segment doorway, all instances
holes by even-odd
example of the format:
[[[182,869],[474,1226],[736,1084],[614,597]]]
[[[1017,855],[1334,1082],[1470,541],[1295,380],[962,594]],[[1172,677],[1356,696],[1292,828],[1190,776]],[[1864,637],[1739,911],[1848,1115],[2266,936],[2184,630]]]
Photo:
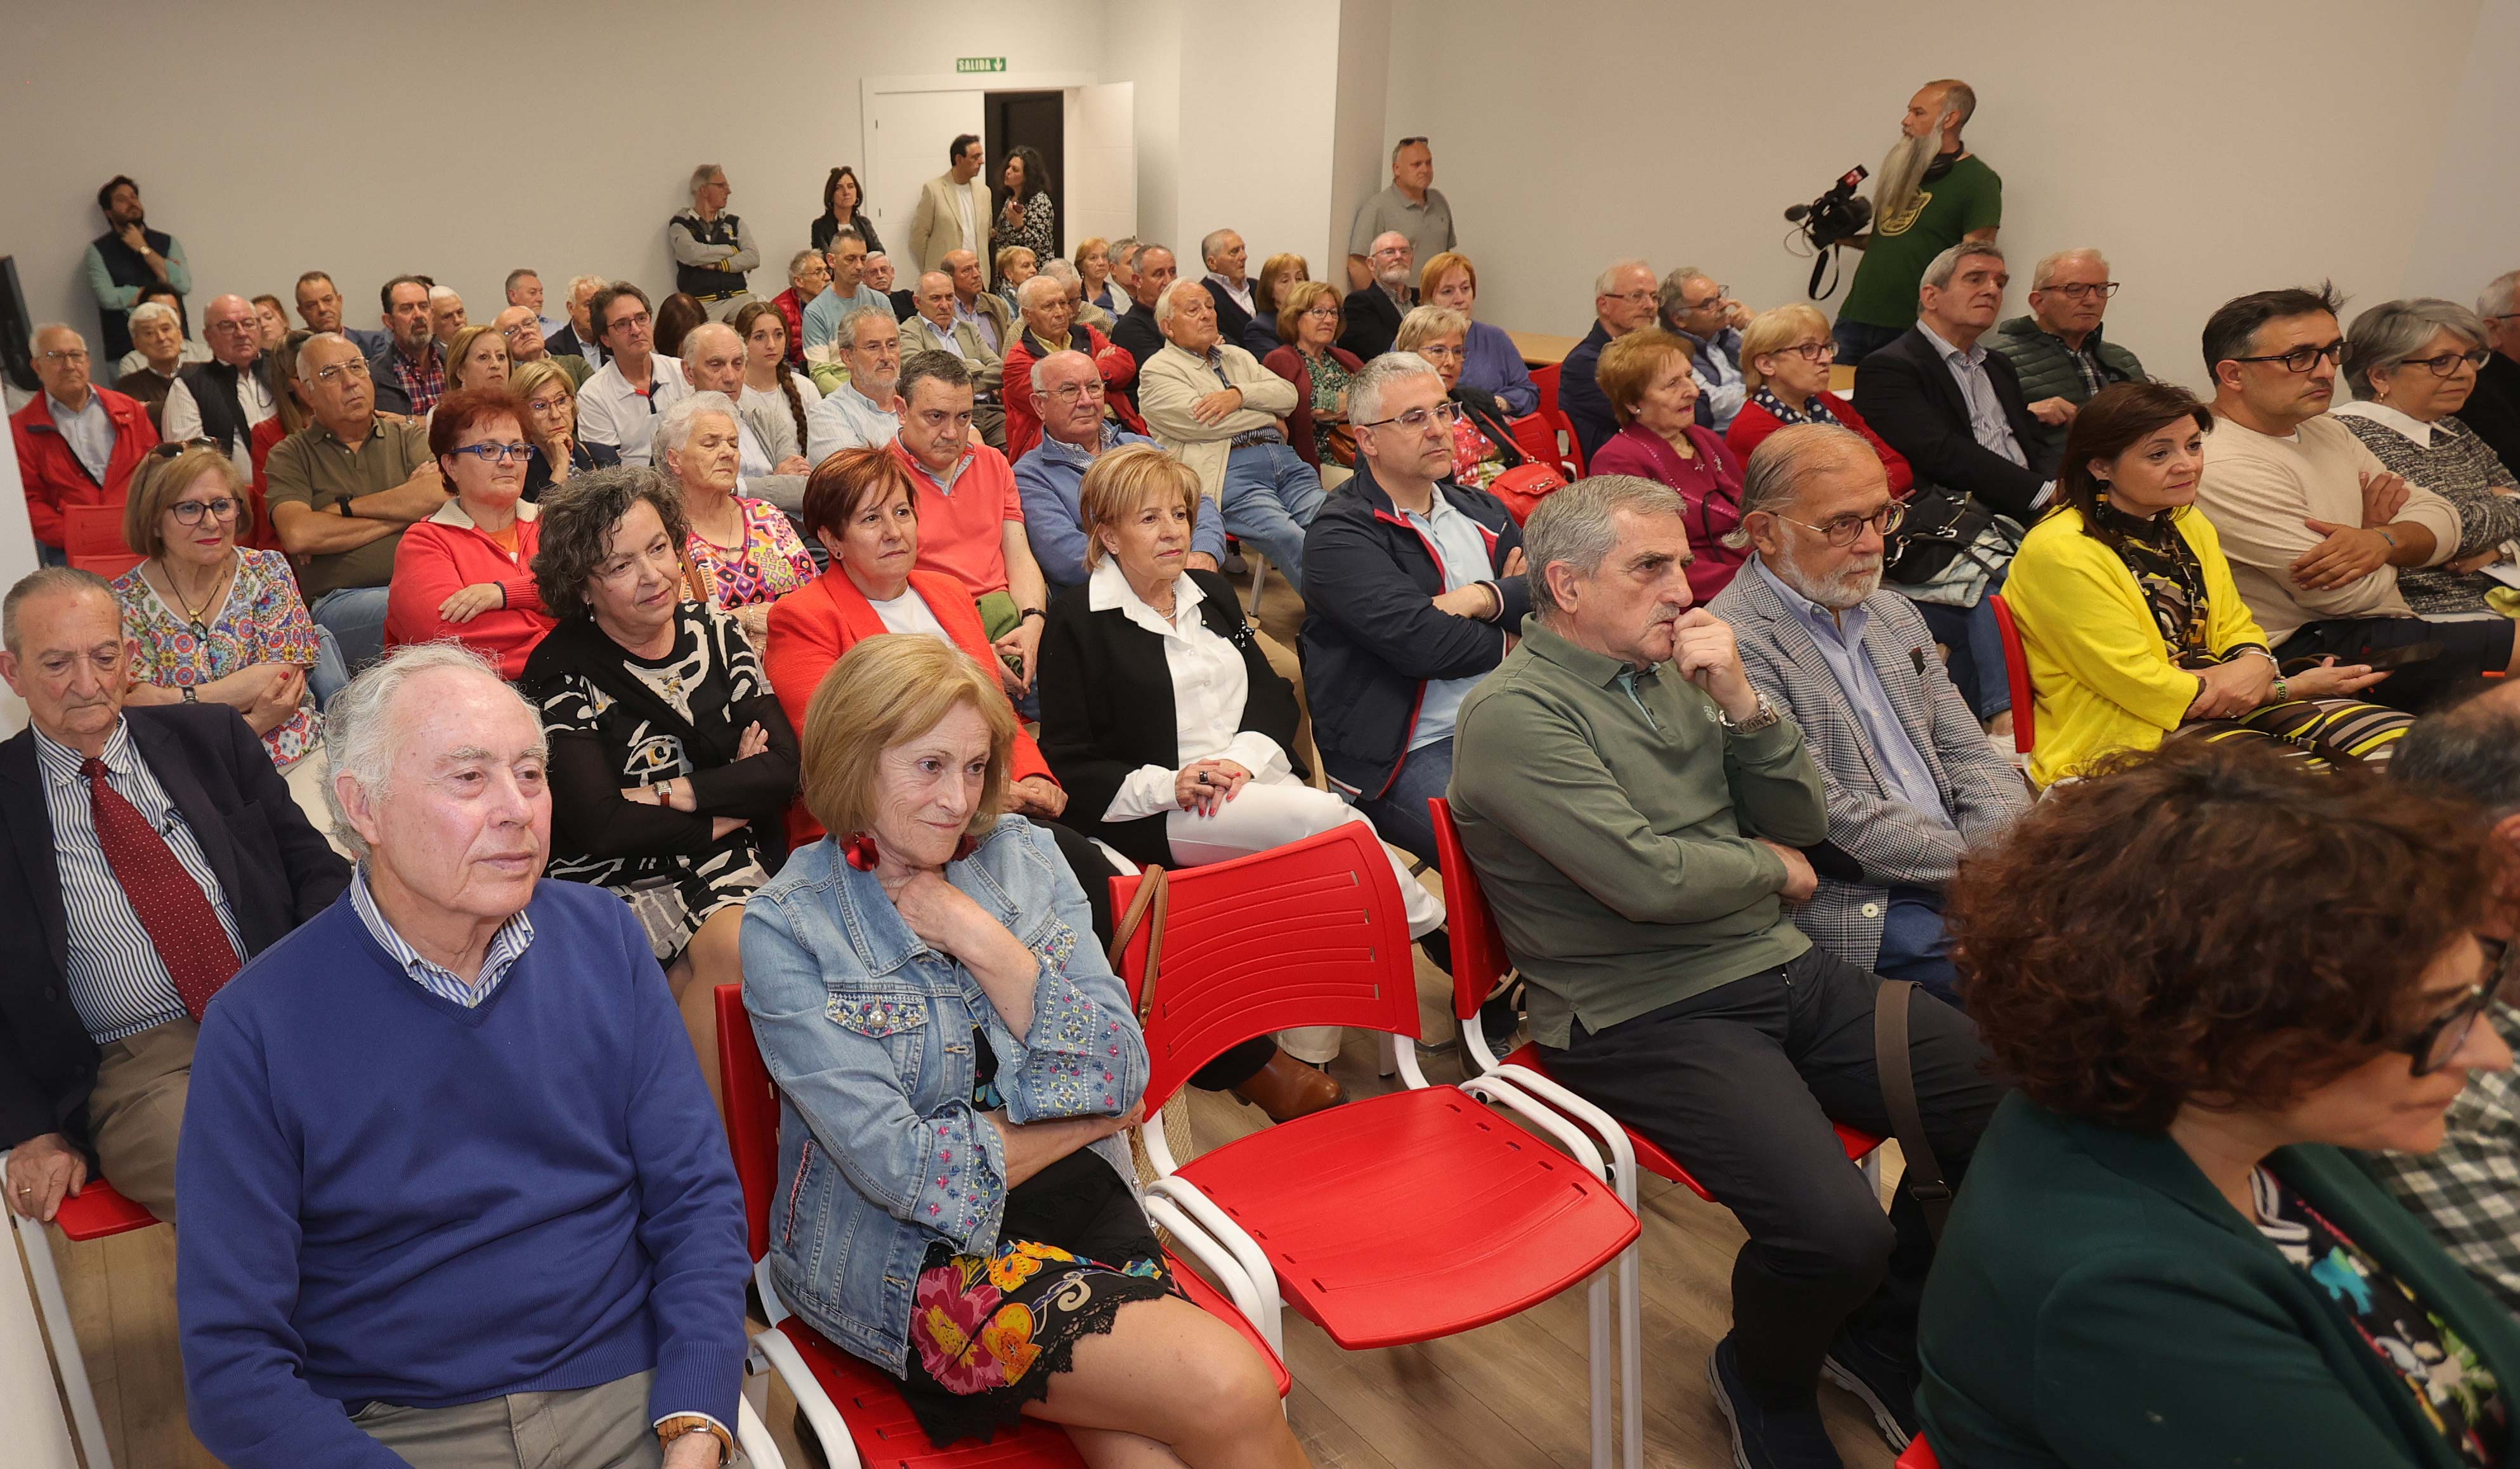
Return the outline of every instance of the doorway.
[[[984,143],[994,210],[1004,209],[1003,169],[1008,151],[1019,145],[1031,147],[1042,156],[1050,181],[1049,191],[1054,206],[1054,245],[1056,252],[1065,254],[1067,215],[1065,150],[1065,93],[1056,90],[988,93],[984,97]]]

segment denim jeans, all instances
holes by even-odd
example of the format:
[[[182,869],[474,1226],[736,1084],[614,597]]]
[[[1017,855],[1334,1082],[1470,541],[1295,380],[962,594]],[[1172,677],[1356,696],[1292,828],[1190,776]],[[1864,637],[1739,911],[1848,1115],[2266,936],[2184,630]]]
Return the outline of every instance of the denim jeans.
[[[1912,981],[1943,1002],[1965,1011],[1957,991],[1956,969],[1949,956],[1949,938],[1942,915],[1940,895],[1924,888],[1893,887],[1889,891],[1881,940],[1873,971],[1886,979]]]
[[[1836,361],[1843,366],[1858,367],[1864,358],[1905,335],[1908,329],[1888,327],[1840,319],[1833,325],[1832,335],[1836,350]]]
[[[1988,599],[1982,596],[1975,607],[1964,609],[1927,602],[1913,602],[1937,642],[1952,649],[1946,672],[1973,713],[1982,723],[2012,708],[2012,695],[2000,629]],[[1989,583],[1988,592],[2000,592],[2009,564]]]
[[[1326,499],[1318,472],[1285,444],[1266,444],[1232,450],[1220,496],[1224,529],[1260,551],[1299,594],[1302,590],[1301,560],[1305,530]]]
[[[319,644],[319,658],[307,676],[308,688],[314,698],[319,715],[327,708],[331,699],[349,680],[347,665],[341,653],[338,636],[328,627],[318,624]]]
[[[1379,797],[1360,798],[1353,804],[1368,818],[1383,840],[1430,864],[1439,862],[1428,800],[1446,794],[1455,761],[1451,735],[1410,751],[1393,780]]]
[[[339,588],[318,599],[309,610],[316,622],[333,633],[338,643],[338,652],[348,675],[354,676],[382,656],[389,591],[388,587]]]

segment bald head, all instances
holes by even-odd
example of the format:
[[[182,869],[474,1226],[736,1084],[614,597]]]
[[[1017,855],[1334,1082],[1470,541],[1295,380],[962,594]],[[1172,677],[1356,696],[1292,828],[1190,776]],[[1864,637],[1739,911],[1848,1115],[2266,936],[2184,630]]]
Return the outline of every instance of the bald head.
[[[248,298],[236,294],[222,294],[212,298],[202,311],[203,342],[217,360],[230,366],[241,367],[248,365],[258,358],[260,351],[259,318],[255,307]]]
[[[976,298],[985,284],[978,257],[970,250],[959,249],[947,253],[940,262],[946,272],[950,275],[954,293],[967,306]]]
[[[501,312],[494,320],[494,327],[507,344],[512,361],[518,363],[540,359],[548,354],[541,331],[537,310],[525,305],[514,305]]]

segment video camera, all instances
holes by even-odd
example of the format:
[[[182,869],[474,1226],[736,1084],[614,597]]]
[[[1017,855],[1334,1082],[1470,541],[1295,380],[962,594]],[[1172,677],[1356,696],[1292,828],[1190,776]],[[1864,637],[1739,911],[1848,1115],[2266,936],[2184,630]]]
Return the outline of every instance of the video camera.
[[[1834,291],[1833,282],[1826,293],[1822,289],[1822,280],[1834,258],[1831,246],[1860,235],[1870,225],[1872,210],[1870,201],[1856,196],[1856,189],[1868,175],[1868,169],[1859,164],[1837,179],[1830,189],[1810,203],[1792,205],[1783,212],[1786,221],[1801,225],[1801,235],[1817,257],[1807,293],[1815,300]]]

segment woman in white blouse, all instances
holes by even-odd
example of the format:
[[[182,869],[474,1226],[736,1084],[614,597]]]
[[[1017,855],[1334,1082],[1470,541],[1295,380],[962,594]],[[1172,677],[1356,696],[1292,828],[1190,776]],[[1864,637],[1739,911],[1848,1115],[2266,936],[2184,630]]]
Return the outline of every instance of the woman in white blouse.
[[[1299,713],[1292,688],[1268,665],[1228,581],[1219,573],[1185,569],[1194,518],[1202,508],[1196,473],[1159,449],[1139,446],[1105,453],[1088,472],[1079,491],[1090,575],[1052,601],[1041,651],[1042,748],[1068,798],[1067,824],[1139,862],[1193,867],[1262,851],[1365,819],[1333,795],[1302,783],[1290,749]],[[1441,929],[1444,905],[1392,857],[1413,938]],[[1318,1065],[1337,1052],[1335,1027],[1282,1033],[1282,1046]]]

